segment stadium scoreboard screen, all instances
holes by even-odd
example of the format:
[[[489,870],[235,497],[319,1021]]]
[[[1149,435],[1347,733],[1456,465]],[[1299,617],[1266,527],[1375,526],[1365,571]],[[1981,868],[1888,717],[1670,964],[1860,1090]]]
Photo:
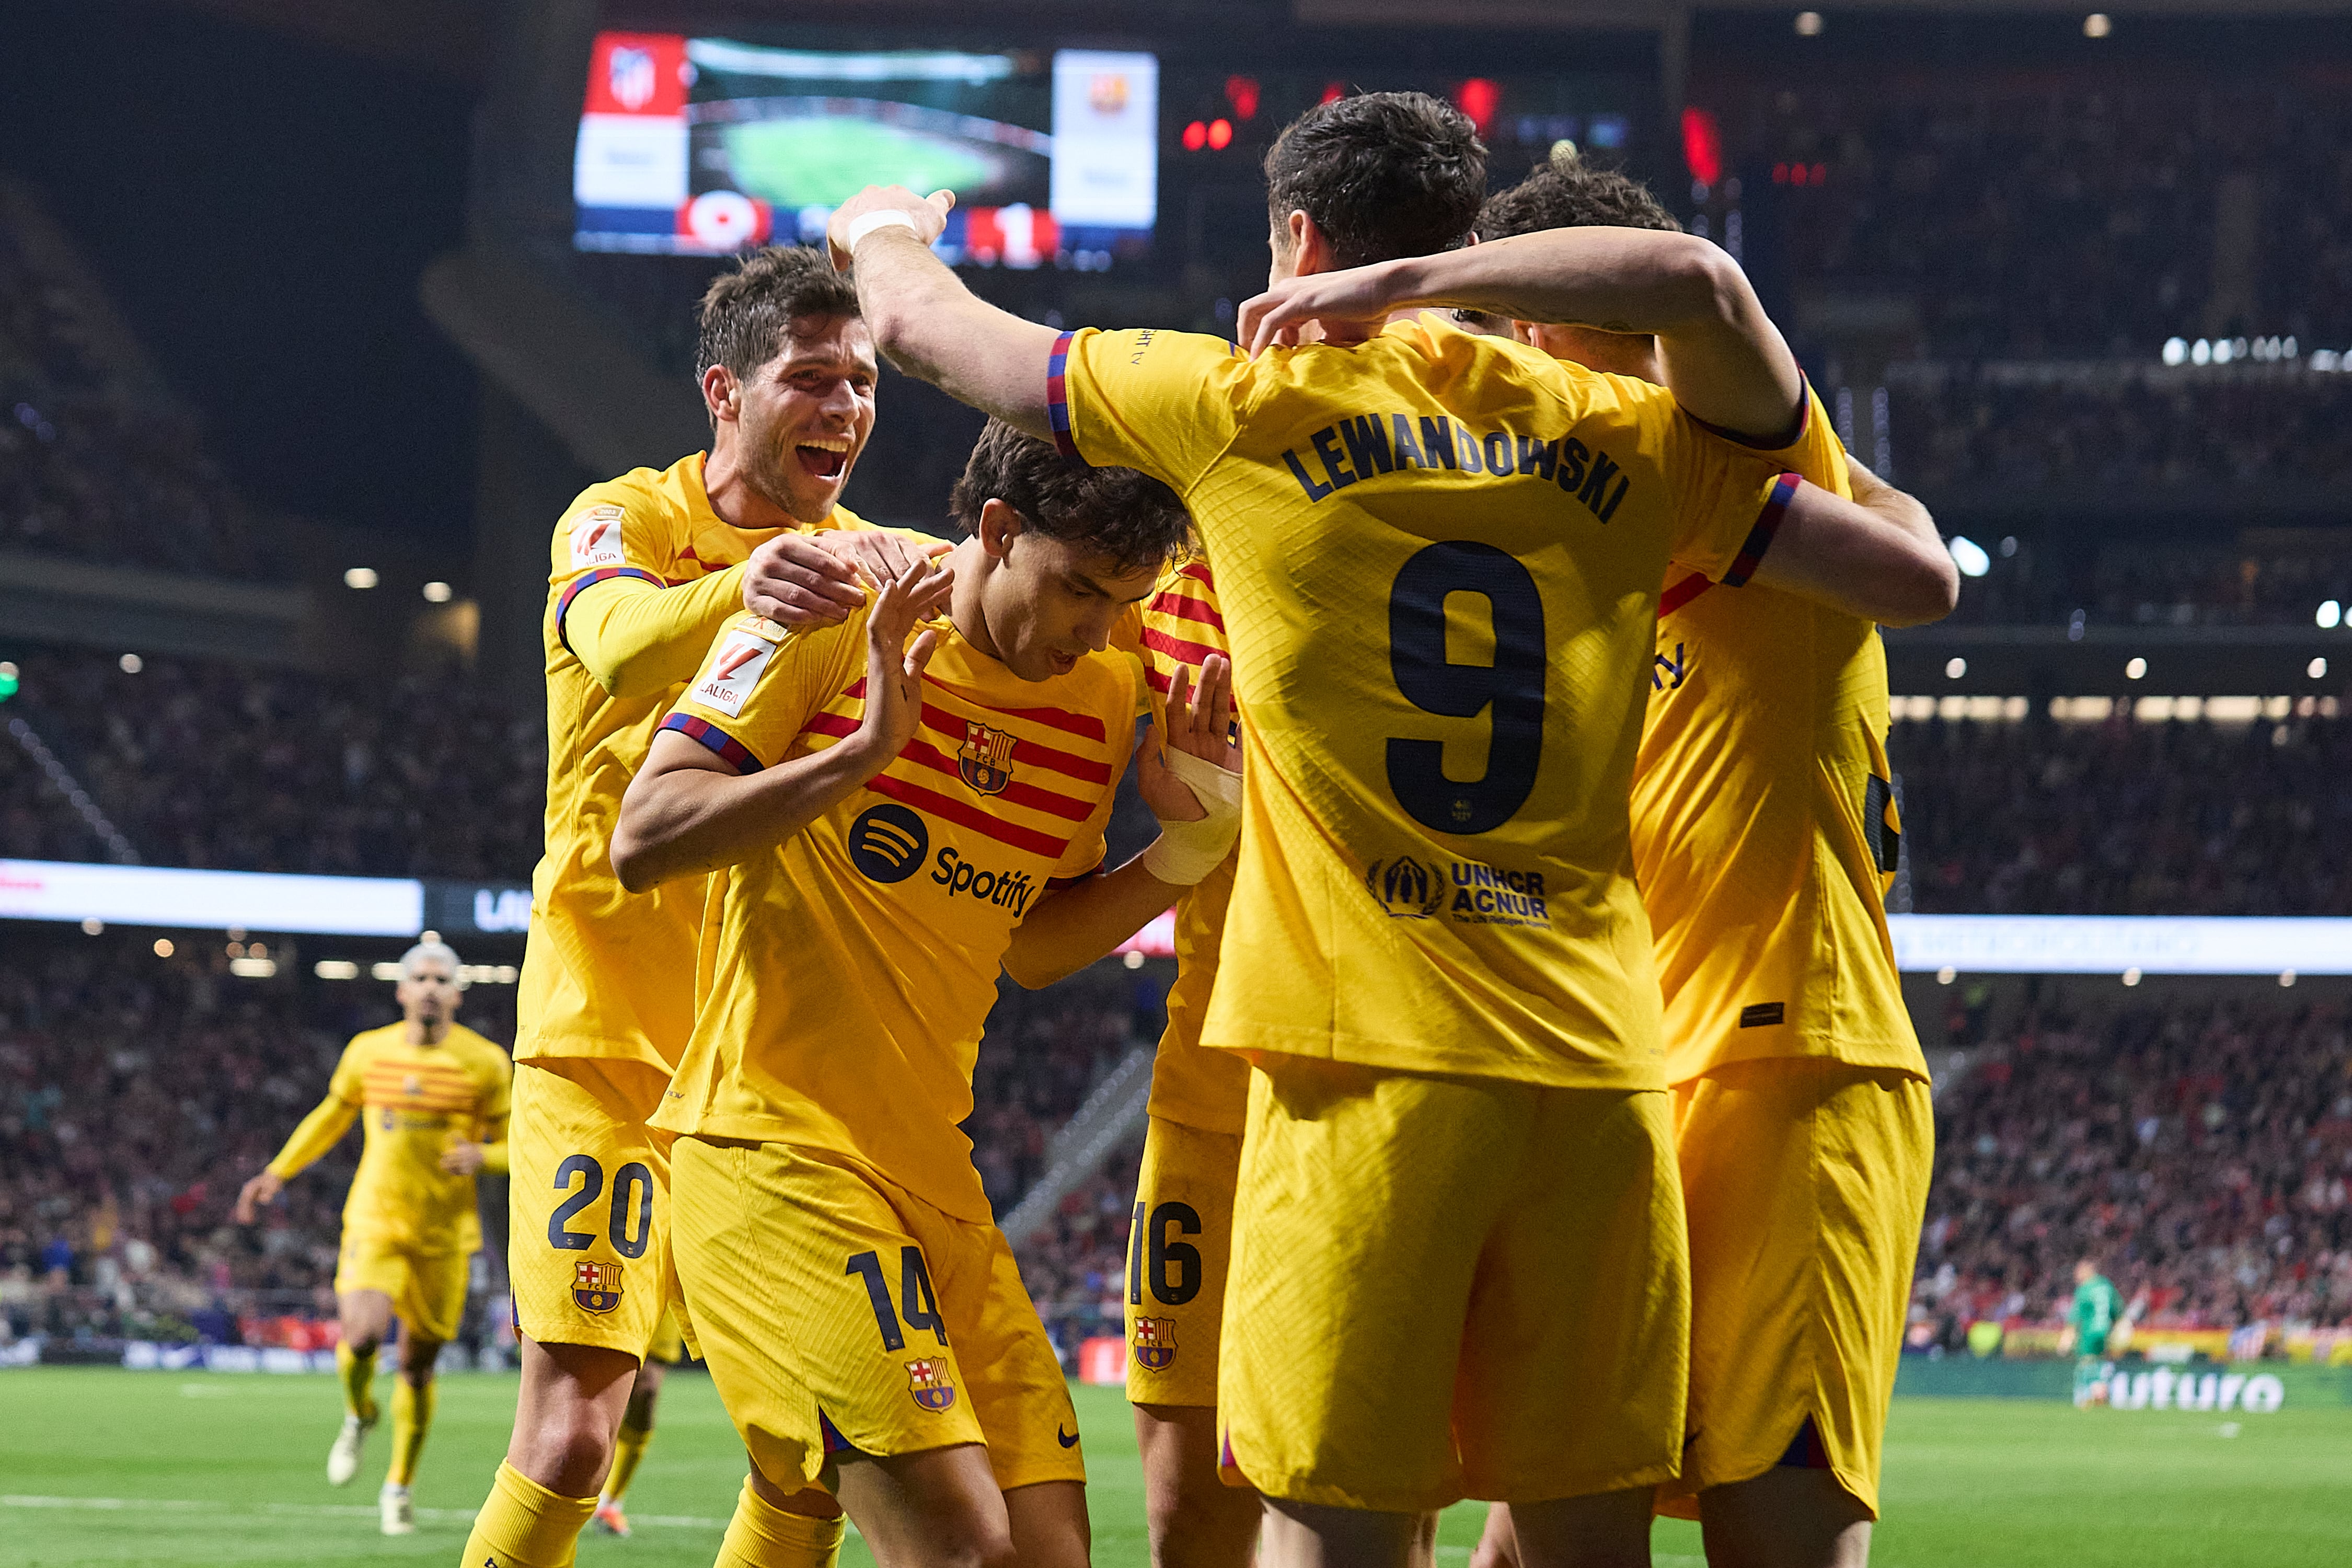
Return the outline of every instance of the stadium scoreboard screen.
[[[939,247],[949,261],[1098,270],[1147,254],[1157,215],[1158,60],[1149,53],[1089,50],[971,52],[945,49],[842,50],[780,47],[679,35],[604,32],[595,39],[574,158],[575,244],[581,249],[719,256],[766,242],[816,241],[836,205],[870,183],[954,191],[959,202]]]

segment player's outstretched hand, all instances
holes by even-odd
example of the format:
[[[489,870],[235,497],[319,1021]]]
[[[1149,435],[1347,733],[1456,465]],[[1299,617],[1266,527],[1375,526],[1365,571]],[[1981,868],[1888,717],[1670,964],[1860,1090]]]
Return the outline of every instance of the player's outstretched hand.
[[[444,1172],[463,1175],[471,1175],[481,1170],[486,1159],[483,1144],[476,1142],[466,1141],[454,1143],[444,1150],[438,1161],[439,1168]]]
[[[1138,752],[1138,787],[1147,805],[1162,822],[1196,821],[1207,816],[1207,808],[1166,759],[1170,751],[1194,757],[1237,775],[1241,769],[1241,747],[1233,724],[1230,660],[1213,653],[1205,659],[1196,686],[1189,666],[1178,666],[1165,703],[1165,728],[1147,734]]]
[[[247,1182],[240,1190],[234,1212],[236,1223],[247,1225],[254,1223],[259,1207],[272,1202],[283,1188],[283,1179],[266,1169]]]
[[[1237,342],[1254,358],[1271,346],[1293,346],[1302,341],[1301,330],[1311,323],[1319,328],[1320,341],[1342,345],[1361,342],[1378,332],[1385,318],[1406,303],[1397,296],[1398,271],[1391,263],[1379,264],[1286,279],[1243,303],[1237,317]]]
[[[872,749],[877,768],[898,755],[913,737],[921,719],[921,673],[938,646],[939,633],[929,626],[916,634],[916,624],[945,602],[952,584],[952,567],[934,565],[924,557],[887,582],[878,594],[867,622],[868,659],[865,711],[859,739]]]
[[[811,534],[787,532],[757,547],[746,563],[742,599],[748,611],[779,624],[794,626],[836,625],[865,601],[861,582],[879,586],[903,573],[916,559],[938,559],[953,547],[943,541],[922,542],[894,531],[876,530],[828,530]]]
[[[836,270],[846,270],[851,264],[853,247],[851,234],[858,220],[875,213],[894,211],[905,214],[914,226],[914,232],[927,247],[940,237],[955,200],[952,191],[942,189],[925,198],[899,185],[869,186],[835,209],[827,226],[828,253]]]

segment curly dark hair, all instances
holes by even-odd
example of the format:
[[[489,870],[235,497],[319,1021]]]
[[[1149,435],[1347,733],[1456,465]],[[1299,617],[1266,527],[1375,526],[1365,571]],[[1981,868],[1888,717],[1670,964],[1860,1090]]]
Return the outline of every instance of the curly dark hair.
[[[857,318],[861,311],[853,282],[835,270],[823,249],[795,246],[769,246],[743,256],[735,268],[714,279],[698,305],[698,380],[715,363],[745,379],[775,357],[798,322],[814,319]]]
[[[1562,150],[1547,162],[1537,163],[1518,184],[1486,199],[1475,219],[1475,234],[1483,241],[1559,228],[1598,226],[1682,232],[1682,225],[1661,205],[1646,186],[1619,172],[1588,165],[1573,151]]]
[[[1174,491],[1160,481],[1127,467],[1086,467],[1064,460],[1052,443],[1030,437],[998,419],[989,419],[950,499],[950,515],[969,532],[977,533],[982,507],[991,498],[1005,502],[1039,533],[1111,558],[1122,574],[1159,565],[1187,546],[1191,536],[1190,517]]]
[[[1278,234],[1294,209],[1307,213],[1335,249],[1337,261],[1343,268],[1453,249],[1465,242],[1486,192],[1486,151],[1467,116],[1439,99],[1419,92],[1379,92],[1345,97],[1311,108],[1284,129],[1265,159],[1270,216]]]

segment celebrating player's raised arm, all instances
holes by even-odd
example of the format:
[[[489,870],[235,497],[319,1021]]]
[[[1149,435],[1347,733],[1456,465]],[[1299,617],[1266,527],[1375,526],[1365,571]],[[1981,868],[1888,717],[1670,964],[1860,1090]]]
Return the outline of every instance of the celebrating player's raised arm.
[[[1446,252],[1288,278],[1243,305],[1237,328],[1242,344],[1255,353],[1274,343],[1296,341],[1299,326],[1318,321],[1328,340],[1350,341],[1368,335],[1396,311],[1441,307],[1477,310],[1531,322],[1576,325],[1657,337],[1664,384],[1694,417],[1764,447],[1783,445],[1802,409],[1801,376],[1795,360],[1735,260],[1717,246],[1689,235],[1598,226],[1533,233]]]
[[[869,187],[834,212],[827,237],[835,265],[847,268],[854,258],[861,309],[878,351],[895,365],[1036,438],[1052,439],[1047,404],[1049,364],[1056,334],[1054,329],[1021,319],[976,298],[928,247],[942,230],[954,197],[944,190],[924,199],[899,186]]]
[[[1228,659],[1213,654],[1205,660],[1197,688],[1180,667],[1167,699],[1165,734],[1157,722],[1136,752],[1139,790],[1162,827],[1160,839],[1109,875],[1079,880],[1045,894],[1015,930],[1003,963],[1005,973],[1031,990],[1053,984],[1106,955],[1223,862],[1239,828],[1241,747],[1232,732],[1231,668]]]
[[[612,840],[612,859],[618,878],[630,891],[642,891],[673,877],[717,869],[785,841],[887,765],[913,735],[921,710],[920,674],[937,643],[937,633],[927,629],[908,642],[918,620],[946,599],[953,582],[951,568],[936,570],[920,559],[882,589],[866,626],[868,697],[862,724],[842,745],[749,773],[680,730],[665,730],[656,736],[645,765],[625,793]],[[730,672],[715,669],[713,680],[723,680]],[[744,658],[762,657],[751,647]]]

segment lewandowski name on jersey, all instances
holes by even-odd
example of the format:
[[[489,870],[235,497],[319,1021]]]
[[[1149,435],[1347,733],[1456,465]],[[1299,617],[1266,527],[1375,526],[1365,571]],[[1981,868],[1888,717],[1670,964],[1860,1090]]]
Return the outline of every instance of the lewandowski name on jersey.
[[[1447,416],[1374,413],[1345,416],[1312,434],[1305,458],[1296,447],[1284,451],[1283,461],[1311,503],[1360,480],[1407,468],[1493,478],[1532,478],[1552,483],[1581,502],[1602,523],[1611,521],[1632,485],[1618,461],[1571,436],[1542,437],[1505,428],[1480,434]]]

